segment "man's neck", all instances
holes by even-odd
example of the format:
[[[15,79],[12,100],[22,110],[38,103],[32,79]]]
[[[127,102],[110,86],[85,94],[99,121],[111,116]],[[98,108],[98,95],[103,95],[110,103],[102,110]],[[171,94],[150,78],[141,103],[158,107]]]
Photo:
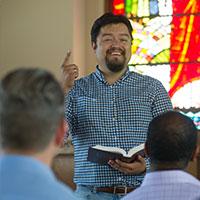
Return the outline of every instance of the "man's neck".
[[[150,169],[152,172],[157,171],[172,170],[185,170],[186,167],[182,164],[184,163],[177,163],[173,162],[175,163],[158,163],[154,164],[156,163],[151,163],[151,167]]]
[[[101,71],[104,76],[105,79],[109,85],[111,85],[115,83],[116,82],[121,79],[121,78],[125,73],[127,70],[127,68],[125,68],[122,70],[118,72],[114,72],[107,70],[102,70],[100,66],[99,65],[99,70]]]

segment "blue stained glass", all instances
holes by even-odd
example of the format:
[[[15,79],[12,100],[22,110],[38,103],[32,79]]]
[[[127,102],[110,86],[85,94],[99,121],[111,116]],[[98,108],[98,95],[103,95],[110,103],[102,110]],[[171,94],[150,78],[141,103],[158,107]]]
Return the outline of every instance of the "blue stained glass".
[[[159,14],[158,1],[156,0],[150,0],[149,3],[150,7],[149,5],[150,9],[150,15],[158,15]]]

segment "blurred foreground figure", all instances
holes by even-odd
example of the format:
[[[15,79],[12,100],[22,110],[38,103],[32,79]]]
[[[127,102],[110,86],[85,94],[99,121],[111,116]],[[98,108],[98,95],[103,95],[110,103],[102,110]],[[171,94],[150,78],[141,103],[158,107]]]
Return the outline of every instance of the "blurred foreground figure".
[[[0,157],[0,200],[63,200],[67,199],[74,200],[76,199],[72,191],[57,180],[50,169],[50,164],[57,149],[62,141],[66,128],[63,118],[64,114],[64,97],[63,92],[59,84],[51,74],[46,71],[38,69],[28,69],[22,68],[11,72],[4,77],[1,81],[0,88],[0,122],[1,143],[4,154]]]

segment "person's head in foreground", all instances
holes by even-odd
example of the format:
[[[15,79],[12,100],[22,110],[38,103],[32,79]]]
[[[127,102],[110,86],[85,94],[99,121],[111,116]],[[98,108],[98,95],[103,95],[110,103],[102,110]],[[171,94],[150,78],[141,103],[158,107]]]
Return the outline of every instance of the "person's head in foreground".
[[[150,123],[148,130],[146,145],[146,151],[151,161],[151,171],[157,170],[174,169],[184,169],[188,166],[189,161],[196,157],[197,149],[197,129],[192,120],[188,117],[178,112],[174,111],[168,111],[154,118]]]
[[[61,142],[65,129],[63,117],[64,109],[64,97],[63,92],[57,80],[47,71],[40,69],[33,68],[31,69],[22,68],[11,72],[4,77],[1,82],[1,86],[2,90],[1,95],[1,110],[0,114],[1,122],[1,132],[2,146],[5,153],[15,153],[31,155],[38,155],[42,152],[48,150],[53,152],[60,142]]]
[[[0,199],[12,200],[13,199],[27,199],[31,200],[35,199],[40,200],[46,199],[51,200],[55,199],[60,200],[68,199],[72,200],[76,199],[72,191],[57,180],[50,169],[51,162],[59,146],[63,139],[63,136],[66,130],[66,126],[63,119],[64,111],[64,94],[58,82],[52,74],[44,70],[36,68],[20,68],[8,73],[1,81],[0,86],[1,90],[0,95],[0,131],[3,154],[0,158]]]

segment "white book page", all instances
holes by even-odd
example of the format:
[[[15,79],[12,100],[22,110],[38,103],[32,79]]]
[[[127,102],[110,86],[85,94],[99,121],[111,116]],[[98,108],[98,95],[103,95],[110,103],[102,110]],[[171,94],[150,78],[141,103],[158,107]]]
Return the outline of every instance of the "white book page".
[[[133,148],[128,151],[127,157],[130,157],[139,151],[143,149],[144,149],[144,143],[140,145]]]
[[[127,155],[125,151],[125,150],[122,149],[117,147],[110,147],[99,145],[95,145],[97,146],[93,146],[93,148],[105,151],[117,153],[120,153],[124,155]]]

